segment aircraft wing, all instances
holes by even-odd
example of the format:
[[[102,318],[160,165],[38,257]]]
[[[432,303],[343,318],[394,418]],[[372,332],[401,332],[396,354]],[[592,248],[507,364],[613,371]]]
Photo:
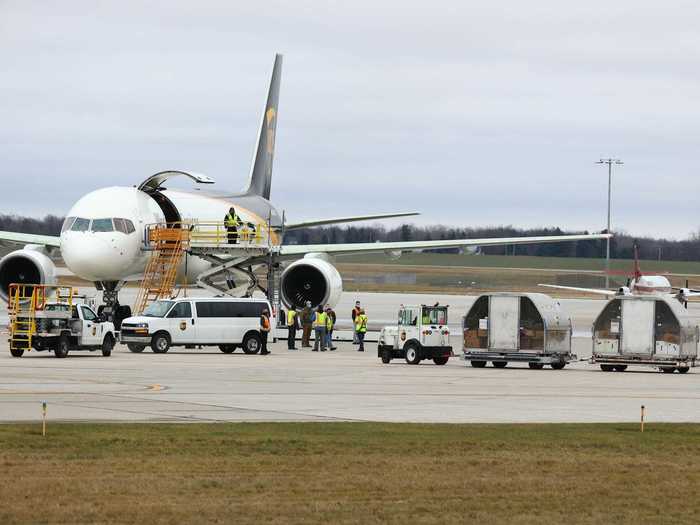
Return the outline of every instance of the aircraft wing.
[[[393,213],[358,216],[338,218],[333,218],[300,222],[299,223],[285,224],[285,231],[311,227],[334,224],[338,224],[370,220],[402,217],[415,216],[419,215],[419,212],[403,212],[399,213]]]
[[[287,245],[280,246],[280,256],[285,257],[301,256],[311,253],[326,253],[332,255],[379,252],[416,251],[426,249],[455,248],[474,246],[489,246],[546,243],[602,239],[611,238],[612,234],[587,234],[585,235],[576,235],[498,238],[442,240],[393,242],[359,243],[337,244]]]
[[[50,236],[12,232],[0,231],[0,244],[12,244],[23,245],[32,244],[58,248],[60,245],[60,238],[57,236]]]
[[[575,287],[563,286],[558,285],[538,284],[538,286],[556,289],[560,289],[574,291],[603,295],[608,296],[612,296],[617,295],[618,292],[613,290],[596,289]]]

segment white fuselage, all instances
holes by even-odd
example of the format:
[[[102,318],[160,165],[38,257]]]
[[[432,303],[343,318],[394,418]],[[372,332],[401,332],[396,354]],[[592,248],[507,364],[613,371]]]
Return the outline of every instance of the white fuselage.
[[[81,198],[70,210],[60,236],[61,254],[69,270],[83,279],[102,282],[111,281],[136,280],[142,278],[150,253],[144,250],[145,229],[150,225],[166,222],[165,214],[152,196],[134,187],[110,187],[94,191]],[[165,190],[161,193],[170,200],[179,213],[181,220],[196,219],[200,221],[223,221],[232,205],[242,221],[259,224],[266,220],[241,207],[234,199],[215,197],[197,191]],[[187,267],[187,277],[190,281],[211,265],[198,257],[189,257]],[[127,224],[126,231],[109,228],[110,221],[100,221],[100,219],[112,219],[112,224],[118,224],[113,219],[120,219],[119,224]],[[84,219],[77,224],[75,218]]]
[[[667,278],[659,275],[644,275],[635,280],[634,279],[630,285],[630,290],[633,294],[648,295],[669,294],[673,292],[671,285]]]

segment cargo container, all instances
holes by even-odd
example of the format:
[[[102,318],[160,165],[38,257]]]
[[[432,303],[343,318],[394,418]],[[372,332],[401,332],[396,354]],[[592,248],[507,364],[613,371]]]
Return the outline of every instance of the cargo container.
[[[598,364],[603,371],[625,371],[629,365],[639,365],[655,367],[667,373],[679,372],[686,373],[691,367],[696,366],[698,346],[698,327],[677,299],[654,296],[619,296],[609,301],[595,320],[593,326],[593,345],[591,363]]]
[[[571,351],[572,322],[570,317],[563,309],[558,301],[544,294],[538,293],[495,293],[480,296],[463,319],[463,353],[465,361],[469,361],[473,367],[480,368],[491,362],[494,367],[499,368],[505,367],[510,362],[518,362],[527,363],[531,369],[541,369],[548,364],[554,369],[561,369],[576,358]]]

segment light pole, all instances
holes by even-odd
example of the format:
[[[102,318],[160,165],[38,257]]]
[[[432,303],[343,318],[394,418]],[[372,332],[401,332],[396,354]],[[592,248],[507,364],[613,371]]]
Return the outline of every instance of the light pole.
[[[613,165],[621,166],[624,164],[620,159],[612,158],[602,158],[595,164],[607,164],[608,168],[608,196],[607,219],[607,232],[609,235],[611,228],[611,190],[612,168]],[[606,254],[605,277],[605,289],[609,288],[610,257],[610,238],[606,238]]]

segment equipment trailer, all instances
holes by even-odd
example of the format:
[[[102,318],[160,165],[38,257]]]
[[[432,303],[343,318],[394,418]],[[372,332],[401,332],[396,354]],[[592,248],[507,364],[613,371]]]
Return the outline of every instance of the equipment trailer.
[[[35,350],[40,351],[53,351],[56,358],[65,358],[71,350],[101,351],[103,356],[110,356],[117,338],[113,323],[99,318],[85,302],[85,297],[78,295],[72,287],[68,286],[28,284],[11,284],[9,291],[10,335],[9,340],[10,350],[12,357],[22,357],[25,351]]]

